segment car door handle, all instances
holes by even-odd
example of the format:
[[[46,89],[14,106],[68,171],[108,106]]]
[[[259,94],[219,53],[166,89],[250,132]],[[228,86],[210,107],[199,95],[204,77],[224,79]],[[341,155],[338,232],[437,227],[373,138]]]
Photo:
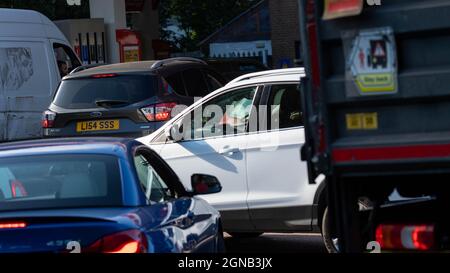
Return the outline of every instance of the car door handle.
[[[219,154],[226,156],[231,156],[240,152],[240,149],[238,148],[225,147],[219,150]]]

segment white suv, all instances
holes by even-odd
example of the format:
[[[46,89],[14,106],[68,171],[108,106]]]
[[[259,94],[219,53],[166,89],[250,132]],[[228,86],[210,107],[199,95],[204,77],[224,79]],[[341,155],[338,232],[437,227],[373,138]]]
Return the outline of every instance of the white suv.
[[[326,211],[324,183],[309,184],[306,162],[301,161],[300,152],[305,140],[299,84],[305,69],[293,68],[253,73],[237,78],[222,88],[205,97],[183,111],[156,132],[139,140],[159,153],[175,171],[188,189],[192,188],[191,183],[192,175],[202,173],[214,176],[220,181],[223,187],[221,193],[203,197],[222,213],[224,230],[233,236],[249,237],[258,236],[265,232],[317,232],[323,220]],[[219,117],[211,113],[211,105],[215,109],[224,109],[224,114]],[[200,113],[201,117],[200,122],[193,117]],[[179,138],[180,128],[184,133]],[[225,108],[232,105],[231,109]],[[324,235],[329,238],[329,234]]]

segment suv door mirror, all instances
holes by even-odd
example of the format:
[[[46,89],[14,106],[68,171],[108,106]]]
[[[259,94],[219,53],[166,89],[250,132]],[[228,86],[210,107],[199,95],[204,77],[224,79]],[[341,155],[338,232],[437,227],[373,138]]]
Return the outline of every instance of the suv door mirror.
[[[182,140],[183,138],[181,134],[179,132],[178,126],[176,123],[171,125],[165,129],[165,135],[168,141],[178,142]]]
[[[179,122],[175,122],[167,127],[164,132],[165,135],[167,140],[175,142],[179,142],[185,139],[182,131],[183,130],[182,123],[180,124]],[[181,132],[180,130],[181,127]]]
[[[218,193],[222,191],[222,187],[220,183],[216,177],[210,175],[198,174],[194,174],[191,178],[191,182],[193,190],[194,195],[202,195],[213,194]]]

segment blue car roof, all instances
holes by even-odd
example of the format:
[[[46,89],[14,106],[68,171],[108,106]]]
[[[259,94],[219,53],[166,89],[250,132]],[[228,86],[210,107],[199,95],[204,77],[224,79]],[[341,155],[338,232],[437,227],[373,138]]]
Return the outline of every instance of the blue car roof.
[[[128,151],[132,148],[143,144],[133,139],[117,138],[90,138],[75,138],[53,139],[45,139],[25,141],[15,142],[0,144],[0,158],[8,157],[21,156],[45,155],[52,154],[100,154],[113,155],[119,157],[126,157]]]

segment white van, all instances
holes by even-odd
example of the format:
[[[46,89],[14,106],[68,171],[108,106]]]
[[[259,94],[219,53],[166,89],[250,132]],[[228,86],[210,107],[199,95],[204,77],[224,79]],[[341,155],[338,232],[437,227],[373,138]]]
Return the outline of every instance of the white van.
[[[41,137],[42,133],[41,120],[42,114],[50,104],[62,76],[80,65],[80,61],[71,48],[66,38],[56,26],[45,16],[35,11],[11,9],[0,9],[0,142],[6,141]]]

